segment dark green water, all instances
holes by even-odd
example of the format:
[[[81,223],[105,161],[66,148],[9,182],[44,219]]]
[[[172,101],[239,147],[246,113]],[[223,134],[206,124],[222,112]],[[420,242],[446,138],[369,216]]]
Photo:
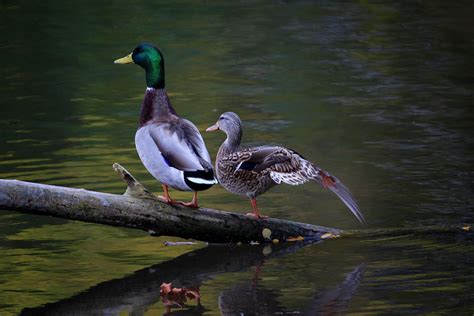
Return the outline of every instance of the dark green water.
[[[130,52],[137,43],[147,40],[160,46],[165,56],[167,86],[171,99],[179,113],[193,121],[202,130],[214,123],[221,111],[237,111],[245,122],[244,140],[250,144],[277,143],[293,148],[342,179],[357,197],[371,229],[474,222],[473,175],[473,115],[474,53],[473,4],[469,1],[366,2],[245,1],[218,4],[181,0],[171,4],[140,1],[113,1],[103,4],[93,1],[45,1],[38,3],[4,0],[0,2],[0,177],[119,193],[125,189],[110,167],[119,161],[149,188],[160,192],[160,186],[142,167],[133,145],[140,103],[145,89],[143,72],[136,66],[113,65],[113,60]],[[230,247],[198,249],[203,246],[163,247],[162,242],[173,238],[152,238],[137,231],[1,211],[0,216],[0,315],[17,314],[27,307],[32,314],[116,314],[153,315],[166,313],[158,294],[160,282],[171,282],[177,286],[200,287],[202,308],[190,300],[183,309],[173,309],[173,313],[215,315],[356,314],[363,315],[396,314],[472,315],[474,311],[474,248],[472,235],[447,235],[405,236],[389,239],[360,239],[334,240],[298,249],[285,250],[278,247]],[[264,215],[347,229],[359,227],[355,219],[334,196],[313,184],[298,187],[280,186],[258,199]],[[250,210],[249,202],[216,187],[201,194],[202,206],[244,212]],[[213,157],[224,137],[220,134],[203,135]],[[190,199],[190,193],[173,193],[173,198]]]

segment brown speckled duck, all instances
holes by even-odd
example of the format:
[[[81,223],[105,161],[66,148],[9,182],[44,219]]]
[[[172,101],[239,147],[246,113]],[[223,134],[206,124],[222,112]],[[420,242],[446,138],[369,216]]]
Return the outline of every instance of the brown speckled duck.
[[[210,131],[222,130],[228,136],[221,146],[217,154],[215,167],[216,175],[221,185],[227,190],[235,194],[248,197],[251,201],[253,212],[249,214],[258,218],[262,217],[257,207],[255,198],[281,182],[293,185],[298,185],[313,180],[335,193],[350,210],[361,223],[365,222],[364,217],[349,190],[336,178],[304,158],[295,151],[279,146],[262,146],[245,148],[241,146],[242,130],[242,124],[238,115],[232,112],[224,112],[215,124],[205,130]]]

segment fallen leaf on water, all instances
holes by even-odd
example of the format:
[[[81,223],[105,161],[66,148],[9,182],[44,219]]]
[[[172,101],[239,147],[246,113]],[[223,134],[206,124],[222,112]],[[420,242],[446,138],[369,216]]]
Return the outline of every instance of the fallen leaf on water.
[[[299,236],[295,237],[289,237],[288,236],[287,241],[303,241],[304,239],[304,237],[302,236]]]
[[[466,225],[461,228],[465,231],[470,231],[471,230],[471,226],[470,225]]]
[[[170,293],[168,294],[175,295],[180,295],[183,291],[183,289],[181,288],[172,288]]]
[[[264,239],[269,240],[272,234],[272,231],[270,229],[266,228],[264,228],[262,232],[262,237],[263,235]]]
[[[164,296],[171,292],[171,283],[162,283],[160,287],[160,295],[163,296]]]
[[[172,287],[172,283],[162,283],[160,287],[160,296],[162,297],[162,301],[165,306],[175,306],[182,307],[187,300],[187,299],[194,300],[198,300],[198,304],[200,297],[198,290],[191,290],[186,288],[182,288]]]
[[[188,290],[186,292],[186,297],[192,300],[194,299],[196,300],[201,297],[199,295],[196,291]]]
[[[322,235],[321,238],[322,239],[337,238],[340,236],[338,235],[336,235],[332,233],[326,233]]]

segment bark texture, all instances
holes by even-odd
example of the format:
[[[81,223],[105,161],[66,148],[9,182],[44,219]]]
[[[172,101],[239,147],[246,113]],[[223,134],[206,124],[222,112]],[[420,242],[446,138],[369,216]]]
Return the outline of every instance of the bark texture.
[[[9,210],[38,215],[46,215],[73,220],[144,230],[154,236],[172,236],[214,243],[232,243],[269,242],[277,240],[283,242],[296,237],[304,237],[304,241],[317,241],[324,239],[337,237],[364,238],[397,238],[411,235],[442,234],[459,234],[469,238],[474,238],[470,223],[452,224],[432,226],[371,229],[344,230],[271,218],[257,219],[238,213],[234,213],[205,208],[193,209],[178,205],[169,205],[162,202],[135,179],[128,171],[118,164],[112,165],[116,172],[127,184],[127,190],[123,195],[103,193],[92,191],[13,180],[0,180],[0,210]]]
[[[0,180],[0,209],[10,210],[38,215],[46,215],[74,220],[144,230],[155,236],[165,235],[198,240],[214,243],[261,242],[277,240],[281,242],[291,237],[303,236],[307,240],[312,239],[316,241],[321,239],[340,235],[342,231],[338,229],[276,219],[256,219],[242,214],[226,212],[205,208],[193,209],[177,205],[169,205],[160,201],[137,181],[129,172],[118,164],[114,164],[113,168],[127,184],[127,191],[122,195],[103,193],[92,191],[13,180]]]

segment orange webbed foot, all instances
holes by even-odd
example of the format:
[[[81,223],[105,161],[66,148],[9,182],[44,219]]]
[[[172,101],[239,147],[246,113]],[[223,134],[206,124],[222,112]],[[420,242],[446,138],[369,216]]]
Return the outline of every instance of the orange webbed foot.
[[[168,196],[169,197],[163,196],[157,196],[157,197],[160,201],[171,205],[176,204],[176,201],[172,199]]]
[[[199,207],[197,203],[193,201],[189,202],[177,201],[176,203],[187,207],[194,208],[199,208]]]
[[[177,203],[184,206],[192,208],[199,208],[198,203],[197,193],[196,190],[193,194],[193,198],[190,202],[186,202],[178,201]]]
[[[244,215],[248,216],[253,217],[257,219],[265,219],[270,217],[268,216],[263,215],[252,213],[247,213]]]

